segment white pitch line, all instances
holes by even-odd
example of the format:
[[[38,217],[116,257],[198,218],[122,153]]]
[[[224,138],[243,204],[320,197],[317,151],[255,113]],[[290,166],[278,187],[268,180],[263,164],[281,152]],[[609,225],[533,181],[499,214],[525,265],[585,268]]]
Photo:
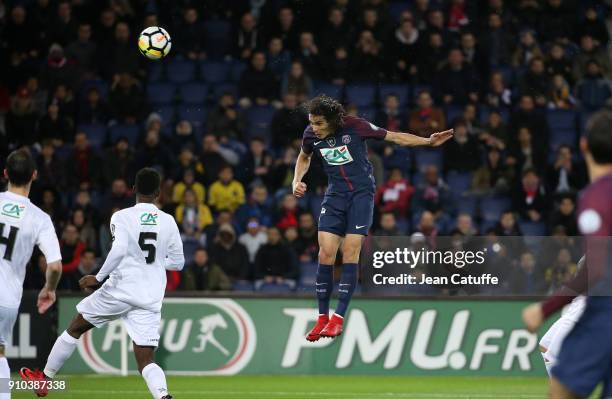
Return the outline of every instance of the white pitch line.
[[[170,392],[178,395],[211,395],[216,394],[220,395],[241,396],[249,396],[262,395],[291,397],[302,396],[313,396],[322,397],[324,394],[326,397],[337,396],[363,397],[367,398],[371,397],[394,398],[463,398],[467,399],[476,398],[522,398],[526,399],[533,398],[541,398],[541,395],[527,394],[505,394],[495,393],[491,394],[473,393],[452,394],[438,393],[420,393],[416,392],[410,393],[378,392],[365,393],[353,392],[307,392],[285,391],[255,391],[251,392],[239,391],[174,391]],[[146,393],[146,390],[107,390],[101,391],[91,390],[69,389],[64,393],[75,393],[91,395],[128,394],[135,394]]]

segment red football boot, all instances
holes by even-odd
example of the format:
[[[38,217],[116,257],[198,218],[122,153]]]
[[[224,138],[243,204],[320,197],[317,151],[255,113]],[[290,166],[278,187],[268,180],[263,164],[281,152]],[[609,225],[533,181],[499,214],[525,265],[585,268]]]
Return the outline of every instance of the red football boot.
[[[22,379],[26,381],[47,381],[47,379],[43,372],[37,369],[36,370],[32,370],[26,367],[22,367],[19,372]],[[42,384],[36,389],[34,389],[34,393],[39,397],[46,397],[48,394],[48,389],[47,384]]]
[[[329,316],[325,314],[320,314],[322,315],[319,315],[318,319],[315,325],[312,329],[306,336],[306,340],[313,342],[318,341],[320,337],[320,333],[325,327],[328,324],[329,320]]]
[[[325,327],[320,333],[320,336],[323,337],[334,338],[341,335],[343,331],[343,319],[340,315],[334,314],[327,325]]]

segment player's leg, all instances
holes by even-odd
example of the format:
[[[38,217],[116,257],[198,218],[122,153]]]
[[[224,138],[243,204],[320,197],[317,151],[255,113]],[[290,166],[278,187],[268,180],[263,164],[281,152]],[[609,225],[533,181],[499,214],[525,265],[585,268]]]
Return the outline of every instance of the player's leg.
[[[556,333],[559,326],[560,319],[551,325],[551,326],[540,340],[539,345],[540,351],[543,358],[544,362],[549,378],[551,376],[550,372],[552,365],[550,357],[550,353],[548,351],[551,345],[552,340]]]
[[[0,399],[10,399],[11,396],[9,392],[3,392],[1,391],[8,388],[8,381],[10,378],[10,369],[6,355],[6,346],[9,337],[12,332],[18,313],[18,309],[0,307],[0,389]],[[6,380],[6,386],[4,383]]]
[[[82,315],[79,312],[73,319],[68,327],[56,340],[50,352],[44,369],[44,373],[47,378],[53,379],[67,360],[70,358],[76,348],[80,336],[95,326],[84,319]]]
[[[171,398],[168,391],[165,374],[159,365],[155,364],[154,354],[159,342],[159,330],[161,322],[161,313],[142,309],[136,308],[126,313],[122,318],[127,331],[133,342],[134,353],[138,368],[149,389],[150,392],[155,399]]]

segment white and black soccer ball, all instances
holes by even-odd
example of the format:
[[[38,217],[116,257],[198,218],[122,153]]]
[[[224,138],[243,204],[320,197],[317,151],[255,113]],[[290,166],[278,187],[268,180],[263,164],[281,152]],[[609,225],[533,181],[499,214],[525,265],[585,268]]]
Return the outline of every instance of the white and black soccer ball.
[[[140,52],[149,59],[157,60],[167,56],[171,48],[171,38],[167,31],[160,27],[152,26],[154,27],[149,27],[143,30],[139,36],[138,45]]]

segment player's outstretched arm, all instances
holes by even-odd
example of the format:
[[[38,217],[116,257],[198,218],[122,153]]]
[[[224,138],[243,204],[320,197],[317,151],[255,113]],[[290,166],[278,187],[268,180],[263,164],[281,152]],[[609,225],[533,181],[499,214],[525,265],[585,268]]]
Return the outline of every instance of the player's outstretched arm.
[[[293,193],[296,197],[304,197],[307,188],[306,184],[301,181],[304,176],[307,172],[309,168],[310,163],[312,154],[308,154],[301,150],[296,162],[294,173],[294,177],[292,185]]]
[[[45,285],[41,290],[38,296],[37,305],[39,314],[44,314],[53,304],[56,300],[56,294],[55,292],[62,273],[62,265],[61,261],[55,261],[47,264],[46,275],[46,281]]]
[[[453,135],[453,129],[449,129],[441,132],[434,133],[428,138],[417,136],[409,133],[395,132],[386,132],[385,140],[401,146],[430,146],[435,147],[441,145],[450,139]]]

